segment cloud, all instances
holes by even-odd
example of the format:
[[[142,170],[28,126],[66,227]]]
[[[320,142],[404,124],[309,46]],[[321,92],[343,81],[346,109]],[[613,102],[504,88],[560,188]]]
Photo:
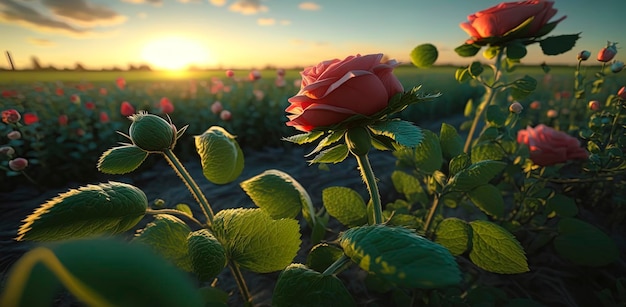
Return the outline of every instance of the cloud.
[[[298,5],[299,9],[304,10],[316,11],[321,9],[321,6],[313,2],[303,2]]]
[[[148,17],[147,13],[143,12],[139,12],[138,14],[137,12],[137,17],[141,19],[144,19]]]
[[[90,3],[86,0],[66,0],[62,1],[54,0],[42,0],[42,4],[51,10],[55,14],[72,22],[85,26],[108,25],[112,25],[122,23],[126,20],[126,17],[121,15],[107,7],[96,4]]]
[[[198,0],[177,0],[180,2],[185,4],[188,3],[199,3],[202,1]]]
[[[266,26],[273,25],[277,22],[276,21],[274,18],[260,18],[257,20],[257,24],[262,26]]]
[[[17,23],[36,30],[51,31],[58,31],[77,36],[82,36],[90,34],[91,30],[75,27],[65,22],[57,20],[51,17],[44,15],[32,8],[16,1],[12,0],[0,0],[0,21],[7,23]]]
[[[51,47],[56,45],[56,43],[52,41],[47,39],[35,38],[29,38],[28,41],[30,43],[37,46],[46,47]]]
[[[281,25],[286,26],[291,24],[291,21],[289,20],[281,20],[280,23]]]
[[[256,14],[260,12],[268,12],[268,7],[261,5],[260,0],[239,0],[229,6],[229,10],[240,13],[244,15],[251,15]]]
[[[209,0],[210,3],[215,6],[219,6],[220,7],[225,5],[227,1],[225,0]]]
[[[146,3],[151,4],[158,7],[162,6],[163,2],[163,0],[122,0],[122,2],[130,3],[135,4],[142,4]]]

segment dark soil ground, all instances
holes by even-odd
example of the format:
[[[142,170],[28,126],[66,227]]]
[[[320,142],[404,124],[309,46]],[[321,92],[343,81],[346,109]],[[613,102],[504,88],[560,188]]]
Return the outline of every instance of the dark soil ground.
[[[245,167],[241,176],[234,182],[224,185],[216,185],[209,182],[203,177],[199,160],[183,162],[191,174],[197,181],[215,212],[226,208],[253,207],[253,203],[239,186],[240,182],[270,169],[277,169],[288,173],[306,189],[318,209],[322,206],[321,197],[324,187],[341,186],[353,188],[367,198],[367,192],[361,178],[354,159],[350,158],[339,164],[329,166],[329,171],[307,163],[304,156],[311,148],[303,146],[286,148],[267,148],[262,150],[244,151]],[[548,306],[601,306],[591,288],[614,287],[609,281],[614,281],[617,276],[625,277],[626,265],[624,258],[608,267],[597,269],[574,267],[549,251],[528,255],[531,271],[527,274],[501,275],[482,272],[477,275],[481,284],[499,288],[511,297],[531,298]],[[71,188],[78,188],[86,183],[71,183],[67,187],[40,192],[33,188],[21,188],[9,193],[0,194],[0,272],[3,284],[8,269],[23,253],[33,247],[32,243],[14,241],[20,221],[47,200]],[[200,218],[201,212],[188,191],[174,172],[160,157],[156,157],[152,167],[129,175],[116,177],[104,177],[94,183],[110,180],[125,182],[140,187],[146,194],[151,205],[157,199],[164,199],[168,208],[180,203],[188,204]],[[391,184],[390,176],[395,166],[395,159],[391,153],[375,151],[370,154],[372,167],[378,179],[383,204],[398,197]],[[360,305],[377,306],[387,306],[389,297],[368,291],[361,282],[365,274],[356,267],[339,275]],[[258,274],[243,272],[256,304],[260,306],[269,306],[273,289],[278,273]],[[218,278],[217,287],[232,293],[230,305],[241,306],[237,288],[227,269]],[[311,245],[309,240],[310,230],[303,223],[303,245],[294,262],[304,263]],[[342,226],[332,219],[326,238],[331,240],[335,239]],[[458,258],[463,272],[476,272],[481,270],[464,258]],[[61,306],[73,306],[75,301],[70,297],[64,296],[54,305]],[[439,131],[439,123],[421,125],[435,132]],[[137,228],[152,220],[152,216],[146,216]],[[457,118],[451,123],[458,125],[463,118]],[[127,233],[131,236],[134,230]],[[623,250],[623,242],[619,242]]]

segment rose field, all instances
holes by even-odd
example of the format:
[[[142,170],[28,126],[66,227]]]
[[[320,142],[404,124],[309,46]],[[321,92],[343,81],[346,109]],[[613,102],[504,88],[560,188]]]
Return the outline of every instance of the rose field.
[[[454,51],[467,65],[439,65],[437,45],[418,42],[410,53],[411,63],[399,63],[381,54],[341,55],[309,67],[293,69],[179,71],[0,71],[0,237],[0,306],[607,306],[626,306],[626,73],[615,41],[591,50],[577,50],[576,43],[582,34],[552,35],[561,22],[551,1],[506,2],[471,15],[460,26],[469,36]],[[541,49],[546,64],[524,65],[529,48]],[[568,52],[578,65],[550,65],[550,56]]]

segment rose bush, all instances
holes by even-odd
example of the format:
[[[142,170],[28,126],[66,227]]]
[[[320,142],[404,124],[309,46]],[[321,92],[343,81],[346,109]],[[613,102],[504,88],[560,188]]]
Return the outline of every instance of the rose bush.
[[[533,162],[540,166],[548,166],[576,159],[587,159],[589,155],[587,151],[580,146],[580,142],[575,138],[562,131],[558,131],[550,127],[540,124],[533,128],[529,127],[518,131],[517,138],[517,142],[521,144],[526,144],[530,150],[530,157]]]
[[[298,130],[307,132],[319,127],[334,125],[354,115],[372,115],[387,107],[389,99],[394,95],[404,90],[402,85],[392,72],[398,63],[393,60],[381,64],[382,54],[372,54],[363,56],[357,55],[348,57],[343,60],[336,59],[322,62],[314,66],[306,68],[301,72],[302,78],[300,91],[294,96],[288,99],[290,104],[285,111],[289,113],[287,125],[292,126]]]
[[[467,42],[469,44],[480,43],[481,40],[494,37],[502,37],[508,32],[516,28],[529,18],[534,17],[527,29],[520,37],[523,38],[535,37],[541,30],[557,12],[553,7],[554,2],[550,1],[536,0],[512,2],[501,3],[497,5],[468,16],[468,21],[460,24],[460,27],[468,33],[471,37]],[[564,16],[554,22],[558,23],[567,17]]]

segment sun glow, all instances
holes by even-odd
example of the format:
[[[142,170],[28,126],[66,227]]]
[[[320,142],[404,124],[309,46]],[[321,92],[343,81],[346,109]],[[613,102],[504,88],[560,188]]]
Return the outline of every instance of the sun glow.
[[[199,42],[184,37],[176,36],[160,38],[149,43],[143,48],[141,57],[151,65],[154,69],[177,70],[187,69],[191,65],[200,67],[212,64],[216,61],[211,56],[208,50]]]

